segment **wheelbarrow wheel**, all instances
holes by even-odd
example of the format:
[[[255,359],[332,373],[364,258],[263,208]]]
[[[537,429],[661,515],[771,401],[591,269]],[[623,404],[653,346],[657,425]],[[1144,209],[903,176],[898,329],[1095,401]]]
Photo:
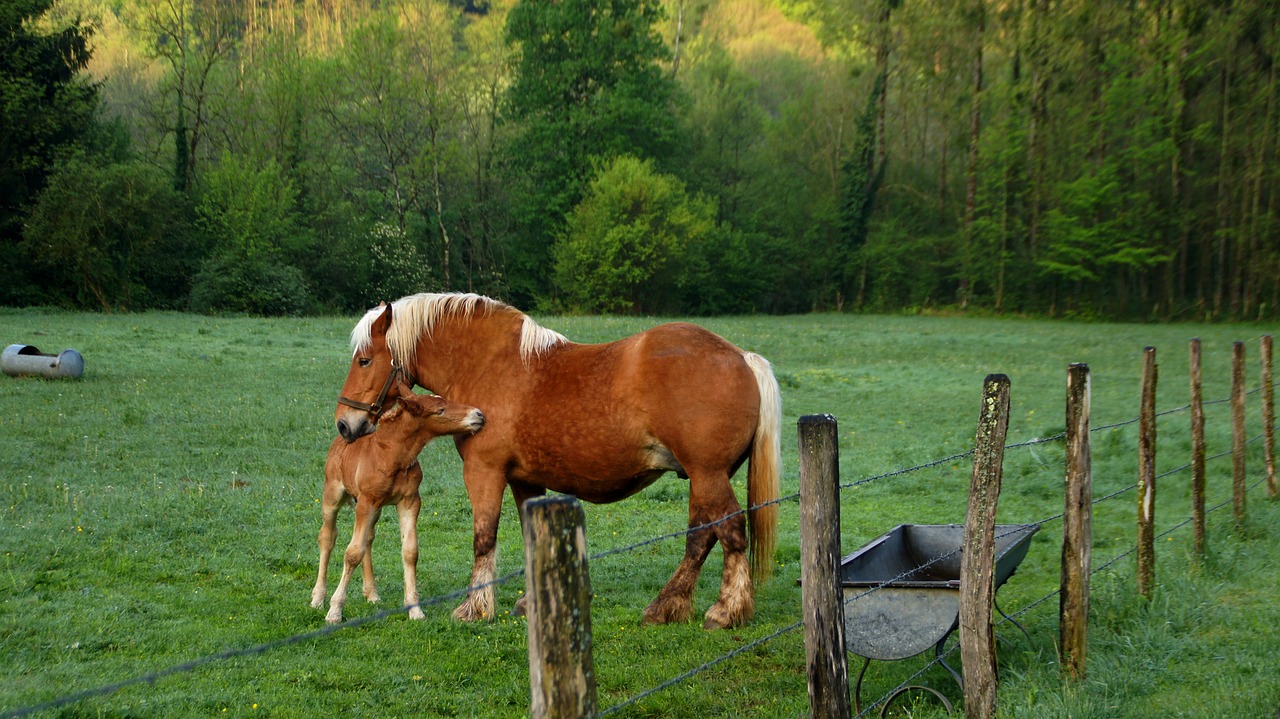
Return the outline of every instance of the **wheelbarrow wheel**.
[[[900,696],[912,690],[922,690],[930,693],[940,700],[948,714],[954,713],[954,707],[947,697],[938,691],[927,686],[915,685],[908,685],[897,689],[885,699],[880,712],[880,717],[884,719],[892,703]],[[862,716],[864,712],[861,703],[861,688],[864,677],[871,661],[871,658],[864,658],[864,662],[856,680],[854,692],[854,700],[855,716]]]
[[[942,703],[948,714],[954,713],[954,708],[952,704],[945,695],[934,689],[926,686],[918,685],[909,685],[898,689],[889,696],[885,701],[882,707],[880,714],[882,718],[886,717],[890,707],[895,700],[900,696],[912,690],[922,690],[933,695]]]

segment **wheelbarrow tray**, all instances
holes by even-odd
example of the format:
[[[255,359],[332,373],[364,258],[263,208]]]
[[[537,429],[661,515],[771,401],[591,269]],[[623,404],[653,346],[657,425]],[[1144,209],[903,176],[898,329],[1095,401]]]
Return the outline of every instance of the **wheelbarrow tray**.
[[[846,650],[869,659],[892,661],[914,656],[940,643],[958,624],[960,575],[964,527],[960,525],[926,525],[904,524],[896,527],[841,560],[841,580],[844,602]],[[1028,552],[1031,538],[1039,528],[1038,524],[996,526],[994,588],[998,589],[1008,580]]]

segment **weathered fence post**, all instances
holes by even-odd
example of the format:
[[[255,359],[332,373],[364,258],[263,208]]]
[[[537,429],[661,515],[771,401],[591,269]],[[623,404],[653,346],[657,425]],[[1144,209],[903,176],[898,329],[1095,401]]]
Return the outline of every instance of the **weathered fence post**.
[[[994,603],[994,537],[996,513],[1002,478],[1002,466],[1010,403],[1010,381],[1005,375],[990,375],[985,379],[981,412],[976,437],[974,459],[965,524],[961,565],[959,622],[966,719],[988,719],[995,716],[997,699],[996,664],[992,614]]]
[[[1233,508],[1235,526],[1238,530],[1243,528],[1246,517],[1246,449],[1245,422],[1245,351],[1243,342],[1235,341],[1232,348],[1232,386],[1231,391],[1232,425]]]
[[[529,660],[532,693],[531,716],[535,719],[589,719],[597,716],[595,679],[593,667],[590,610],[591,589],[587,563],[583,509],[573,497],[554,496],[528,500],[521,509],[525,549]]]
[[[1090,433],[1090,372],[1087,364],[1071,364],[1067,374],[1065,499],[1060,595],[1060,661],[1067,679],[1082,680],[1085,675],[1085,666],[1091,557],[1092,492]]]
[[[1137,587],[1139,595],[1145,599],[1150,599],[1154,582],[1154,521],[1155,499],[1156,425],[1155,409],[1158,372],[1155,347],[1145,347],[1144,352],[1141,397],[1139,439],[1138,522],[1137,561]]]
[[[1260,359],[1262,378],[1261,386],[1263,391],[1262,402],[1265,472],[1269,497],[1274,499],[1280,496],[1275,469],[1275,447],[1274,424],[1275,420],[1272,357],[1272,335],[1264,335],[1261,339]]]
[[[829,415],[805,415],[798,420],[800,463],[800,531],[802,606],[810,714],[815,719],[847,719],[851,716],[844,625],[844,613],[839,573],[840,553],[840,522],[838,434],[836,419]]]
[[[1192,339],[1190,343],[1190,382],[1192,497],[1194,549],[1196,555],[1203,557],[1206,551],[1206,521],[1205,498],[1206,485],[1204,420],[1201,357],[1201,343],[1199,339]]]

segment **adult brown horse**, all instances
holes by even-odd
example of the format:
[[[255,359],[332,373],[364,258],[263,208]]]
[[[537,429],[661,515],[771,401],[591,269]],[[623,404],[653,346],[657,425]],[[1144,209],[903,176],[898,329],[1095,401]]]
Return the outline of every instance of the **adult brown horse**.
[[[781,408],[777,382],[767,361],[702,328],[686,323],[664,324],[616,342],[601,344],[576,344],[506,304],[474,294],[418,294],[369,311],[352,330],[353,358],[336,414],[338,433],[349,442],[373,430],[382,405],[399,390],[397,377],[405,372],[419,385],[484,412],[487,428],[478,434],[454,438],[464,463],[464,482],[473,508],[474,544],[473,590],[453,614],[462,620],[493,618],[497,528],[505,486],[510,486],[518,506],[549,489],[595,503],[613,502],[637,493],[669,470],[690,480],[689,531],[683,562],[644,613],[646,621],[660,623],[686,621],[700,568],[718,539],[725,553],[720,598],[705,614],[707,628],[739,626],[754,613],[753,582],[766,580],[772,568],[777,519]],[[751,508],[744,518],[729,479],[748,459],[748,502]],[[750,520],[751,558],[747,561],[747,516]]]

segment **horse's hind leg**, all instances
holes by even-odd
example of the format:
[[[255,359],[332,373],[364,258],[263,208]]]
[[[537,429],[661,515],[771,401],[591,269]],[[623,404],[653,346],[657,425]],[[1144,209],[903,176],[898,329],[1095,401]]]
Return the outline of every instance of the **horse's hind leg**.
[[[705,514],[694,510],[691,502],[690,531],[687,535],[685,556],[676,571],[644,613],[644,622],[660,624],[686,621],[691,613],[692,596],[702,565],[716,542],[716,534],[711,528],[693,529],[708,523]]]
[[[747,558],[746,521],[745,516],[738,514],[717,525],[716,529],[724,554],[721,590],[718,601],[706,612],[704,625],[707,629],[736,627],[747,623],[754,614],[754,592]],[[732,513],[739,511],[736,502]]]
[[[418,559],[418,542],[416,525],[421,502],[419,494],[404,498],[397,506],[402,547],[402,558],[404,574],[404,605],[409,607],[409,618],[416,620],[426,619],[424,613],[418,605],[419,599],[416,581],[416,566]]]
[[[750,620],[754,612],[753,588],[747,558],[746,518],[733,494],[727,473],[698,476],[691,474],[690,495],[691,505],[699,505],[704,516],[716,521],[713,530],[721,545],[724,555],[721,589],[717,602],[706,612],[704,626],[709,629],[741,626]]]

